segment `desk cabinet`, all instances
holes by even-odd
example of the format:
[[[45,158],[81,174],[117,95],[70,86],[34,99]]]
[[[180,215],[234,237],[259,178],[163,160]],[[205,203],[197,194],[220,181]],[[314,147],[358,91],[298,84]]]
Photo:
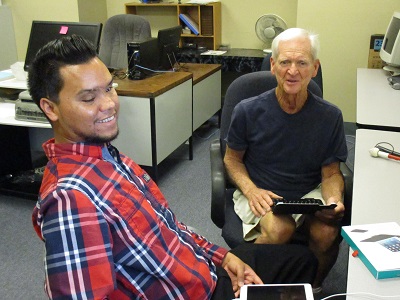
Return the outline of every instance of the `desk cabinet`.
[[[158,164],[182,144],[189,139],[189,159],[192,155],[191,141],[192,131],[192,74],[184,72],[175,72],[147,78],[143,80],[134,81],[126,79],[122,80],[115,80],[119,85],[117,89],[120,103],[119,126],[119,136],[113,143],[120,151],[130,157],[140,165],[152,167],[154,180],[158,178]]]
[[[149,3],[149,4],[133,2],[125,4],[125,9],[127,14],[152,15],[162,18],[165,11],[167,16],[172,12],[176,18],[175,25],[181,25],[185,27],[179,16],[181,13],[189,15],[199,26],[200,35],[190,34],[182,34],[181,39],[181,46],[185,43],[194,43],[200,46],[204,46],[208,49],[212,49],[214,50],[218,49],[221,44],[221,3],[219,2],[210,3],[206,5],[166,3]],[[168,25],[160,29],[168,27]]]

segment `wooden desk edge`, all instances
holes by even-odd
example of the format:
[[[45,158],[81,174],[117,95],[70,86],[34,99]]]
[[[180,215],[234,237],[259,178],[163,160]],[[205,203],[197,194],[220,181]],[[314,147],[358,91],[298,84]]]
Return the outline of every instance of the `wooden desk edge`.
[[[185,72],[178,72],[176,73],[170,73],[175,75],[174,77],[178,77],[174,80],[168,79],[169,82],[152,89],[136,90],[132,87],[141,83],[147,84],[150,86],[155,85],[153,81],[157,81],[160,78],[152,77],[142,80],[135,81],[128,79],[119,80],[121,79],[116,79],[113,81],[119,85],[116,90],[119,96],[127,96],[143,98],[154,98],[177,86],[182,83],[192,78],[192,74]],[[168,76],[174,76],[172,75],[165,75]],[[177,76],[176,75],[176,74],[180,74]]]
[[[193,74],[193,85],[194,85],[215,73],[221,70],[221,64],[203,64],[189,63],[185,63],[182,68],[184,72],[185,71]]]

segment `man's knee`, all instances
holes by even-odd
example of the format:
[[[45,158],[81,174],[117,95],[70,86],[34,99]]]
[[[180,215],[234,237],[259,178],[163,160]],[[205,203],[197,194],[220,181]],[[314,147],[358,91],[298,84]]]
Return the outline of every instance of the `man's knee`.
[[[261,220],[260,225],[261,239],[265,239],[266,243],[273,244],[281,244],[288,243],[291,239],[296,229],[296,224],[292,218],[288,218],[283,220],[277,220],[273,221]]]
[[[319,225],[317,226],[312,226],[310,229],[310,242],[312,242],[321,252],[325,252],[328,251],[338,243],[338,239],[340,227],[336,225],[331,225],[323,223],[319,223]]]

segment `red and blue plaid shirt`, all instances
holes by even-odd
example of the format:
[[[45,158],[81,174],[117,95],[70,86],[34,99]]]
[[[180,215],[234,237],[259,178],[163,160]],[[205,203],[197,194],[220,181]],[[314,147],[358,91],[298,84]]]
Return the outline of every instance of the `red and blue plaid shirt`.
[[[83,143],[67,144],[55,144],[53,139],[43,145],[49,161],[45,171],[38,201],[33,213],[33,222],[35,230],[45,244],[45,291],[51,299],[207,299],[211,297],[216,284],[216,265],[220,265],[228,250],[210,243],[202,237],[192,232],[176,220],[161,192],[146,172],[130,159],[122,154],[116,161],[109,151],[110,145],[96,145]]]

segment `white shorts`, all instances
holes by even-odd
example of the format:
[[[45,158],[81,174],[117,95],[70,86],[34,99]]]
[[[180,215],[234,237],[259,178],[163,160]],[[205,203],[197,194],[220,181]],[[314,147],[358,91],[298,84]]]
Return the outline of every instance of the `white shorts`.
[[[252,212],[248,203],[248,199],[243,195],[241,191],[237,189],[233,195],[234,209],[236,213],[242,221],[243,229],[243,237],[245,241],[251,241],[257,238],[261,234],[258,225],[261,218],[254,215],[254,213]],[[312,198],[321,199],[325,203],[322,197],[321,185],[318,185],[318,187],[305,195],[301,198]],[[293,214],[292,216],[296,223],[296,226],[299,227],[303,223],[305,216],[301,214]]]

